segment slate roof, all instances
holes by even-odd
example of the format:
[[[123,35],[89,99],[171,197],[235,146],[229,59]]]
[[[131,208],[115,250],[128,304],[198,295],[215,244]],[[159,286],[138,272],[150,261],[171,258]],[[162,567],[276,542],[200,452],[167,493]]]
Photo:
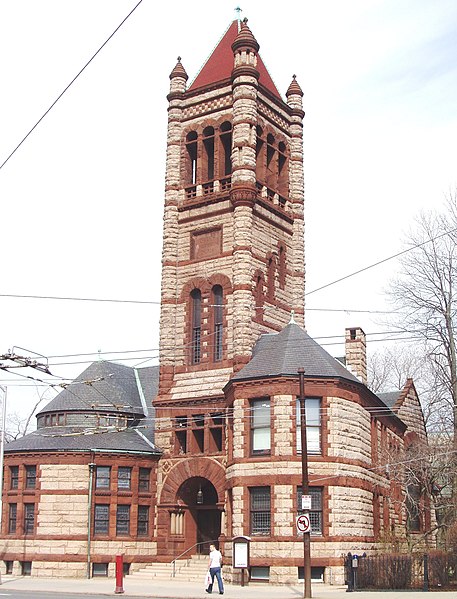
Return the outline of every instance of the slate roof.
[[[234,20],[230,25],[217,45],[189,87],[189,91],[202,87],[206,87],[223,80],[230,79],[234,64],[234,55],[231,47],[238,34],[238,21]],[[259,54],[258,56],[257,69],[260,73],[259,83],[269,90],[277,98],[282,99],[280,94]]]
[[[160,450],[154,444],[154,411],[151,404],[157,394],[159,370],[158,366],[137,369],[112,362],[97,361],[93,363],[57,396],[46,405],[36,416],[42,416],[53,413],[87,412],[92,418],[95,412],[101,414],[127,415],[133,418],[137,425],[117,430],[110,428],[103,430],[85,426],[83,419],[81,425],[65,426],[39,426],[37,430],[6,445],[5,452],[29,451],[74,451],[105,450],[159,454]]]
[[[98,361],[93,363],[84,371],[65,389],[45,406],[37,415],[41,415],[51,412],[83,410],[100,410],[135,413],[142,416],[144,412],[139,392],[134,369],[128,366],[106,361]]]
[[[377,393],[377,395],[389,408],[393,408],[393,407],[401,396],[401,392],[399,389],[398,391],[382,393]]]
[[[299,326],[294,323],[290,323],[279,333],[262,335],[254,346],[252,358],[248,364],[232,377],[231,381],[238,381],[257,378],[283,376],[296,376],[299,367],[303,367],[305,371],[305,376],[323,378],[332,378],[336,377],[359,383],[361,382],[335,358],[330,355]]]
[[[120,451],[138,453],[157,454],[161,453],[150,439],[150,435],[145,431],[141,429],[132,428],[117,432],[99,432],[89,431],[85,433],[73,427],[43,427],[19,439],[10,442],[5,445],[5,452],[32,451],[38,452],[53,451],[72,451],[81,452],[93,450]]]

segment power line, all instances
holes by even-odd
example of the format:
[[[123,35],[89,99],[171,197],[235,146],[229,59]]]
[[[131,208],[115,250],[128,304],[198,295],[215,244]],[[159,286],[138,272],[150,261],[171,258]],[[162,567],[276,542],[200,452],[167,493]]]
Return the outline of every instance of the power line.
[[[107,298],[93,298],[65,296],[51,296],[37,295],[15,294],[0,294],[0,297],[5,297],[25,299],[59,300],[66,301],[100,302],[116,303],[139,304],[160,305],[161,301],[133,300],[125,299],[127,300]]]
[[[4,161],[0,166],[0,169],[3,168],[10,159],[42,121],[62,97],[83,72],[111,39],[139,6],[143,2],[140,0],[99,48],[86,63],[78,73],[64,89],[34,125]]]
[[[338,279],[332,281],[322,286],[305,293],[305,297],[306,296],[324,289],[328,287],[343,281],[356,275],[366,271],[398,257],[406,253],[423,246],[436,240],[456,232],[457,228],[447,231],[436,236],[421,243],[415,244],[410,247],[395,254],[385,258],[377,262],[371,264],[363,268],[346,275]]]

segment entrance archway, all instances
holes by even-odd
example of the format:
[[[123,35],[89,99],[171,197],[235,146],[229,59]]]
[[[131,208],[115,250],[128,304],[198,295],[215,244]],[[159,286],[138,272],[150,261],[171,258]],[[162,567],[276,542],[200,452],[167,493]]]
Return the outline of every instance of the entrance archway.
[[[208,552],[210,541],[216,541],[226,531],[223,517],[225,497],[225,469],[218,461],[205,457],[195,457],[191,459],[184,459],[169,470],[164,478],[158,509],[158,553],[162,556],[168,556],[173,559],[183,553],[190,552],[195,553],[199,552],[204,553]]]
[[[177,492],[177,499],[178,503],[187,507],[186,538],[190,541],[195,539],[197,553],[204,554],[209,554],[209,544],[216,543],[221,533],[221,510],[218,506],[218,495],[214,486],[208,479],[196,476],[188,479],[182,483]]]

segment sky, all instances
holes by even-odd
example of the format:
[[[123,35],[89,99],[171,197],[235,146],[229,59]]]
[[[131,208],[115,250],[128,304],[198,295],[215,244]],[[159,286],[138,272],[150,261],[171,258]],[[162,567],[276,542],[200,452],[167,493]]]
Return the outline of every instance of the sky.
[[[2,261],[0,284],[0,356],[11,350],[47,362],[53,377],[26,368],[0,374],[0,385],[8,387],[8,412],[27,413],[39,398],[51,399],[59,389],[23,377],[28,375],[54,384],[77,376],[90,362],[99,358],[117,360],[133,366],[157,364],[164,174],[169,75],[180,55],[191,82],[235,16],[236,2],[227,0],[162,3],[143,0],[0,170]],[[457,3],[453,0],[293,0],[284,4],[247,0],[239,4],[260,46],[260,54],[283,97],[294,73],[304,92],[305,219],[307,331],[334,355],[341,355],[345,327],[361,326],[367,335],[369,352],[389,337],[381,312],[390,310],[384,293],[399,264],[394,259],[336,284],[327,284],[398,253],[417,213],[442,206],[445,195],[457,186]],[[0,165],[4,161],[136,5],[134,0],[3,0],[0,4]],[[82,299],[78,300],[25,298],[20,295]],[[124,300],[116,302],[85,301],[90,298]]]

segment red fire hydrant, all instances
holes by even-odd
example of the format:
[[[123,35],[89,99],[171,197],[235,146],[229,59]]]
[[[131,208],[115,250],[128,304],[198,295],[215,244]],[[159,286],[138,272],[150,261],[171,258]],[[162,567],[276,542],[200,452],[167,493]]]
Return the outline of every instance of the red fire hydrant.
[[[114,593],[116,594],[120,594],[124,593],[123,584],[123,556],[121,555],[117,555],[116,558],[116,587]]]

